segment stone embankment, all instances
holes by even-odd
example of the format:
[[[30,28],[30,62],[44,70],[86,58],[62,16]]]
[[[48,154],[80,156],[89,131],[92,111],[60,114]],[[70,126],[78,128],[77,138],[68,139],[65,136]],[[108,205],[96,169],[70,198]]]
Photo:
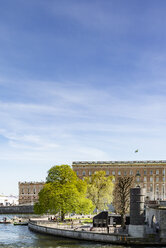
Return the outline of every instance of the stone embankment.
[[[15,206],[1,206],[0,209],[0,214],[33,214],[34,212],[33,205],[17,205]]]
[[[62,226],[55,224],[57,223],[52,223],[47,221],[35,220],[30,220],[28,225],[31,230],[34,231],[41,233],[68,238],[83,240],[97,242],[107,243],[112,244],[133,245],[155,245],[155,246],[159,245],[161,246],[166,245],[166,242],[162,242],[152,237],[148,238],[133,238],[128,236],[128,234],[114,233],[107,233],[105,228],[105,233],[102,232],[98,230],[92,230],[78,227],[78,228],[70,226]]]
[[[112,235],[111,234],[109,235],[105,233],[96,233],[91,231],[87,231],[74,229],[67,227],[65,229],[64,225],[63,227],[58,226],[58,228],[54,223],[52,224],[45,221],[46,222],[40,221],[33,221],[31,220],[28,225],[31,230],[42,233],[50,234],[56,236],[60,236],[62,237],[76,239],[90,241],[95,241],[109,243],[119,243],[124,241],[124,243],[126,239],[126,235],[122,235],[120,236],[116,234]]]

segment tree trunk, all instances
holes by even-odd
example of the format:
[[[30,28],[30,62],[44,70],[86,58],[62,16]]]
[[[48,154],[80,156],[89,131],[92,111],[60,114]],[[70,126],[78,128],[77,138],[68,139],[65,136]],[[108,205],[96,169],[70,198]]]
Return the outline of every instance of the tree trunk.
[[[124,213],[122,214],[121,215],[121,226],[124,230],[125,228],[125,223],[126,217]]]
[[[62,210],[61,212],[61,220],[63,223],[65,216],[65,214]]]

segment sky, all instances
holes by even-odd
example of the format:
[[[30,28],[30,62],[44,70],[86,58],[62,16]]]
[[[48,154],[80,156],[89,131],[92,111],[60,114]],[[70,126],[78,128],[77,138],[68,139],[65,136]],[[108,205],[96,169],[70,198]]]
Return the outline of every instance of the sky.
[[[18,181],[44,181],[47,175],[47,171],[54,165],[67,164],[71,165],[73,161],[150,160],[166,160],[166,27],[166,0],[145,0],[79,0],[27,0],[1,0],[0,5],[0,178],[0,193],[18,195]],[[138,149],[137,153],[133,152]]]

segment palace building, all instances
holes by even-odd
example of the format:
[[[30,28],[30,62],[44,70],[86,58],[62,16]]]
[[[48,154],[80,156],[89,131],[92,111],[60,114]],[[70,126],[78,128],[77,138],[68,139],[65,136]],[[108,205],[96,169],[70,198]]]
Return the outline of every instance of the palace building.
[[[38,195],[40,191],[43,187],[45,183],[43,182],[19,182],[19,204],[22,205],[32,205],[36,202],[38,201]]]
[[[73,169],[76,173],[78,177],[82,179],[93,174],[97,171],[103,170],[106,172],[106,176],[110,175],[114,176],[113,181],[116,182],[118,176],[134,176],[135,183],[135,187],[139,186],[145,189],[147,199],[154,200],[161,199],[166,200],[166,160],[153,161],[149,160],[150,161],[96,161],[88,162],[84,161],[74,162],[72,164]]]

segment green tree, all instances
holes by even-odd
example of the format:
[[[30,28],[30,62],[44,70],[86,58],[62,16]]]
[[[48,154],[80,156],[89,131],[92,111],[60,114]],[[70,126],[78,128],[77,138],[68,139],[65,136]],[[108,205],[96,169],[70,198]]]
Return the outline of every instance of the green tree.
[[[62,184],[71,183],[75,183],[77,180],[77,176],[75,172],[73,171],[69,165],[59,165],[61,166],[56,165],[58,166],[54,166],[48,171],[48,175],[46,179],[46,182],[49,183],[49,182],[58,183],[62,185]]]
[[[86,183],[77,177],[75,172],[72,170],[70,166],[66,165],[59,166],[54,166],[48,171],[48,175],[46,179],[46,183],[43,188],[39,193],[39,200],[37,204],[35,204],[35,213],[48,213],[53,214],[60,213],[61,219],[63,221],[66,213],[76,212],[80,212],[84,213],[86,210],[93,211],[94,207],[91,202],[91,201],[85,198],[87,186]]]
[[[111,176],[106,177],[105,171],[98,171],[90,177],[88,177],[85,179],[87,183],[87,196],[93,203],[97,209],[97,211],[100,210],[106,209],[108,208],[108,204],[110,204],[112,200],[112,196],[113,188],[114,185],[112,181],[113,177]]]
[[[126,215],[129,211],[130,203],[130,190],[133,185],[134,179],[134,177],[132,176],[127,176],[123,177],[119,176],[117,179],[113,193],[113,205],[117,214],[118,212],[121,216],[121,224],[122,228],[125,228],[125,219]]]

